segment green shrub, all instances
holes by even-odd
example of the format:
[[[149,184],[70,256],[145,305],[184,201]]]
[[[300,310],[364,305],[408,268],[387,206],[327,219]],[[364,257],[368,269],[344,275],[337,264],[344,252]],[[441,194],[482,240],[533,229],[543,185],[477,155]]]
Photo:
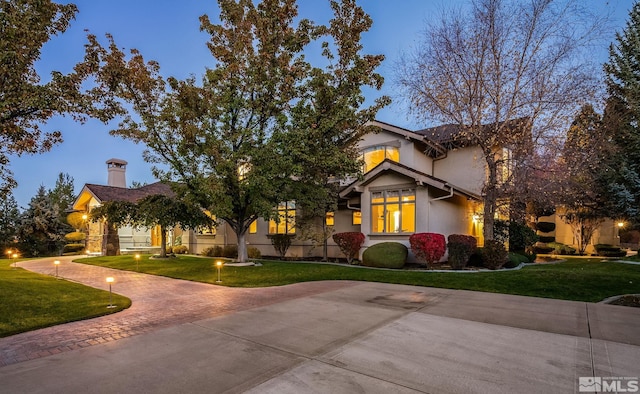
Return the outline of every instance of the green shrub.
[[[405,265],[408,254],[408,250],[406,246],[400,243],[394,242],[382,242],[369,247],[364,251],[362,263],[365,266],[383,268],[401,268]]]
[[[66,242],[69,243],[80,243],[80,241],[84,241],[86,238],[86,234],[83,232],[70,232],[72,233],[67,233],[64,237]]]
[[[471,255],[467,263],[467,266],[474,267],[484,267],[484,264],[482,254],[482,247],[479,247],[475,249],[475,250]]]
[[[221,255],[222,257],[235,259],[238,255],[238,249],[237,245],[226,245],[222,248]]]
[[[513,221],[509,224],[509,247],[510,251],[521,252],[532,249],[531,248],[539,239],[534,230],[526,225]]]
[[[184,254],[188,253],[188,247],[185,245],[177,245],[172,248],[174,254]]]
[[[262,257],[260,250],[254,247],[248,247],[247,250],[247,254],[248,258],[254,259],[258,259]]]
[[[552,242],[547,244],[547,247],[553,248],[553,252],[554,254],[563,255],[573,255],[576,253],[576,249],[567,245],[560,243],[556,242]]]
[[[530,263],[534,263],[537,257],[537,254],[534,252],[525,252],[524,255],[528,258],[529,262]]]
[[[282,260],[285,256],[288,249],[291,245],[292,241],[295,236],[287,234],[274,234],[269,236],[272,244],[276,252]]]
[[[598,255],[604,257],[625,257],[627,253],[624,249],[622,251],[620,247],[607,244],[595,244],[594,247]]]
[[[517,253],[513,252],[509,252],[508,256],[508,260],[503,267],[506,268],[513,268],[517,267],[521,264],[527,264],[530,262],[528,257],[524,255]]]
[[[536,244],[533,248],[534,253],[539,254],[547,254],[552,253],[554,249],[551,247],[549,247],[545,244]]]
[[[545,243],[552,243],[556,241],[555,236],[540,236],[539,239],[540,242]]]
[[[217,245],[216,246],[205,248],[201,253],[201,255],[209,257],[223,257],[223,249],[221,246]]]
[[[80,243],[72,243],[64,245],[63,252],[64,254],[69,253],[75,253],[83,251],[85,247],[85,245]]]
[[[505,264],[508,259],[508,255],[503,244],[501,242],[494,240],[486,240],[484,246],[481,251],[484,267],[493,270],[501,268]]]
[[[544,233],[548,233],[553,232],[556,228],[556,224],[552,222],[538,222],[536,225],[536,229],[541,232]]]
[[[449,265],[454,269],[462,269],[466,266],[469,259],[476,249],[477,247],[477,242],[475,237],[467,235],[452,234],[448,236],[448,242],[447,246],[449,253],[449,259],[448,257]]]

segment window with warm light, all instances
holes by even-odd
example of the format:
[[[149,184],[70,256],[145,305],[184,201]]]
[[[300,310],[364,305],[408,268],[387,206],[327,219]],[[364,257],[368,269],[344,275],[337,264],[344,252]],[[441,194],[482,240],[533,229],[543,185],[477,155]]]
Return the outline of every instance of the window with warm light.
[[[352,216],[352,224],[355,225],[361,225],[362,220],[362,216],[361,211],[353,211]]]
[[[295,208],[296,210],[295,202],[290,201],[288,202],[279,204],[277,208],[279,220],[277,221],[273,219],[269,221],[269,234],[295,234]]]
[[[334,226],[335,220],[335,216],[334,212],[327,212],[325,216],[325,222],[326,226]]]
[[[249,228],[249,232],[250,234],[254,234],[257,233],[257,220],[255,220],[250,224]]]
[[[363,168],[363,173],[367,173],[378,165],[386,159],[389,159],[396,162],[399,162],[399,150],[397,147],[389,146],[375,146],[366,149],[362,151],[361,159],[364,163]]]
[[[398,190],[389,190],[371,193],[371,209],[372,233],[408,233],[415,232],[415,189],[402,189]]]
[[[197,233],[201,235],[216,235],[216,227],[210,227],[204,226],[198,228]],[[206,210],[205,209],[204,213],[215,221],[216,220],[216,216],[211,214],[212,213]]]

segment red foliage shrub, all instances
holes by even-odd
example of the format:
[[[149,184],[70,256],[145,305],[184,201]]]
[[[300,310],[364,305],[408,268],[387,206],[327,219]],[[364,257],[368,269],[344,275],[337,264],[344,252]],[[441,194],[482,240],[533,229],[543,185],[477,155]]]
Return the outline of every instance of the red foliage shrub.
[[[469,259],[476,249],[477,243],[475,237],[468,235],[452,234],[448,236],[449,263],[453,269],[461,269],[465,267]]]
[[[418,260],[425,263],[430,268],[441,259],[445,252],[446,248],[446,244],[444,235],[435,233],[416,233],[411,235],[409,239],[412,251]]]
[[[345,255],[349,264],[358,256],[365,239],[365,235],[360,232],[345,232],[333,234],[333,239],[340,249]]]

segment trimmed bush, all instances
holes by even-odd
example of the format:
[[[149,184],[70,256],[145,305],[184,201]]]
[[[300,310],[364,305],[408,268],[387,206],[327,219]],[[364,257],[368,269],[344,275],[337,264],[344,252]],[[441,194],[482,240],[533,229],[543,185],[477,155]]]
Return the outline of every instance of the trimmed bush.
[[[474,267],[484,267],[484,264],[482,254],[482,247],[477,247],[470,257],[467,263],[467,266]]]
[[[63,252],[63,254],[72,253],[76,253],[84,250],[85,246],[84,244],[78,243],[72,243],[64,245]]]
[[[556,228],[556,224],[552,222],[538,222],[536,225],[536,229],[541,232],[544,233],[548,233],[553,232]]]
[[[238,249],[237,245],[225,245],[222,249],[221,253],[222,257],[235,259],[238,255]]]
[[[72,233],[67,233],[64,237],[66,242],[69,243],[80,243],[80,242],[85,240],[87,235],[83,232],[70,232]]]
[[[529,262],[530,263],[534,263],[537,257],[537,254],[534,252],[525,252],[524,255],[528,258]]]
[[[262,257],[260,250],[254,247],[248,247],[247,250],[247,254],[248,258],[254,259],[258,259]]]
[[[567,245],[560,243],[556,242],[552,242],[547,244],[547,247],[553,248],[553,252],[554,254],[563,255],[573,255],[576,253],[576,249]]]
[[[184,254],[188,253],[188,247],[185,245],[177,245],[172,248],[174,254]]]
[[[446,244],[444,235],[436,233],[416,233],[411,235],[409,239],[412,251],[418,260],[419,261],[425,264],[430,268],[442,258],[446,250]]]
[[[509,247],[510,251],[518,252],[522,252],[530,249],[539,239],[534,230],[527,225],[512,221],[509,226]]]
[[[598,255],[604,257],[625,257],[627,253],[624,249],[622,251],[620,247],[607,244],[595,244],[594,247]]]
[[[272,244],[276,252],[282,260],[285,256],[288,249],[291,245],[292,241],[295,236],[287,234],[274,234],[269,236]]]
[[[209,257],[223,257],[223,250],[221,246],[217,245],[213,247],[211,247],[205,248],[201,253],[201,255]]]
[[[540,242],[545,243],[551,243],[555,242],[556,239],[555,236],[540,236],[539,239]]]
[[[508,255],[505,249],[503,244],[498,241],[492,240],[486,240],[484,246],[481,251],[484,267],[493,270],[499,269],[506,263],[508,259]]]
[[[408,250],[406,246],[400,243],[394,242],[382,242],[369,247],[364,251],[363,255],[362,264],[365,266],[381,268],[394,268],[398,269],[403,267],[405,265],[408,254]]]
[[[449,263],[452,269],[462,269],[466,266],[469,259],[476,249],[477,247],[477,241],[474,236],[455,234],[448,235],[448,242],[447,246],[449,253]]]
[[[509,252],[508,256],[508,260],[503,267],[506,268],[514,268],[518,267],[522,263],[526,264],[530,262],[528,257],[519,253]]]
[[[360,232],[343,232],[339,233],[333,234],[332,238],[346,257],[348,263],[351,264],[353,260],[359,256],[359,252],[364,242],[365,238],[364,234]]]

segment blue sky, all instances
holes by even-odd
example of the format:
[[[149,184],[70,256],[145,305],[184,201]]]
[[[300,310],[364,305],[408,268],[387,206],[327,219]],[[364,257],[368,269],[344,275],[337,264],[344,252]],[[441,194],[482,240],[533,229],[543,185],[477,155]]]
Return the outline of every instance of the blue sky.
[[[50,70],[67,72],[81,59],[85,41],[85,29],[100,37],[110,32],[122,48],[138,48],[146,58],[159,61],[163,75],[183,78],[190,75],[201,76],[206,66],[212,65],[212,59],[206,47],[207,35],[199,31],[198,16],[207,13],[213,21],[218,17],[217,1],[210,0],[76,0],[79,12],[71,27],[64,35],[54,38],[44,46],[38,69],[45,81]],[[59,172],[67,173],[73,178],[77,193],[85,183],[106,184],[107,174],[105,161],[113,157],[128,160],[127,181],[154,183],[149,164],[141,159],[144,147],[107,134],[111,127],[94,120],[79,124],[68,118],[55,118],[46,125],[45,130],[61,130],[65,141],[45,154],[12,157],[11,168],[19,184],[14,194],[20,206],[25,207],[40,185],[52,188]],[[443,8],[467,4],[467,0],[361,0],[360,3],[373,19],[373,27],[363,38],[364,52],[375,54],[384,54],[387,60],[378,71],[387,79],[382,93],[394,97],[396,89],[392,80],[393,65],[401,52],[408,50],[415,44],[426,22],[438,17]],[[615,32],[623,28],[634,0],[584,0],[594,11],[612,13],[612,27],[601,48],[594,56],[607,60],[607,43],[614,41]],[[378,113],[377,119],[411,129],[425,125],[408,117],[402,104],[396,102]],[[320,0],[299,0],[301,16],[320,22],[327,21],[331,14],[326,1]]]

